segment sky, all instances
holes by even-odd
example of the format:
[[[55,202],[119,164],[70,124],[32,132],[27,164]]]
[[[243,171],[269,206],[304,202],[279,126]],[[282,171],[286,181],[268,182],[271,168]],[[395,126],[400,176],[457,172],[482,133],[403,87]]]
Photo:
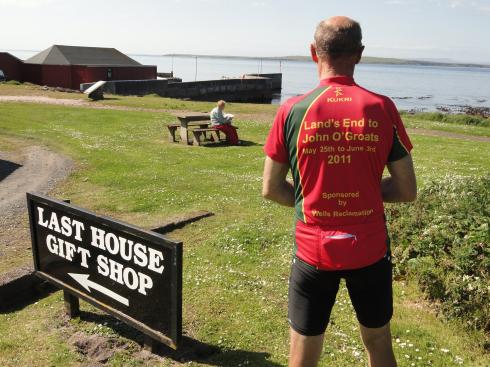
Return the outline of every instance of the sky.
[[[125,53],[157,55],[171,53],[185,53],[214,55],[269,56],[307,55],[315,28],[319,21],[334,15],[346,15],[358,20],[363,28],[365,55],[372,56],[418,59],[436,59],[490,64],[490,0],[332,0],[160,0],[0,0],[0,50],[42,50],[54,44],[108,47],[114,47]]]

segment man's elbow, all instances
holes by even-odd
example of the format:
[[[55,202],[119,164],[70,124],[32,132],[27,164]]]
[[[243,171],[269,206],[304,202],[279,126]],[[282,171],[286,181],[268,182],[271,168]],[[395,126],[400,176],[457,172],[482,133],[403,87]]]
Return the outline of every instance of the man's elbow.
[[[266,186],[265,185],[262,189],[262,197],[267,200],[272,200],[273,195],[272,192],[273,192],[270,187]]]
[[[415,187],[411,189],[404,192],[403,199],[402,201],[405,202],[414,202],[417,198],[417,188]]]

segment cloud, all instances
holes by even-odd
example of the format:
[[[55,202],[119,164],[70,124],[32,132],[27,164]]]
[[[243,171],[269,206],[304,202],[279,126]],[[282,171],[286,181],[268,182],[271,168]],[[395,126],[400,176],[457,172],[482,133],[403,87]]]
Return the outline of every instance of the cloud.
[[[385,4],[392,5],[403,5],[407,4],[407,1],[403,0],[388,0],[384,1]]]
[[[453,9],[462,8],[471,8],[477,11],[486,13],[490,11],[490,1],[487,0],[483,1],[460,0],[459,0],[452,0],[445,2],[448,3],[449,7]]]
[[[475,5],[475,8],[480,11],[486,13],[490,13],[490,4],[485,4],[487,5]]]
[[[451,9],[460,9],[464,8],[471,9],[475,10],[479,12],[490,13],[490,0],[482,0],[478,1],[472,0],[428,0],[429,3],[435,4],[435,5],[443,7],[447,7]],[[427,1],[417,0],[385,0],[383,4],[392,5],[416,5],[423,6],[424,2],[428,2]]]
[[[56,0],[0,0],[0,5],[14,7],[29,8],[33,8],[44,7],[42,6],[48,5],[54,2]]]

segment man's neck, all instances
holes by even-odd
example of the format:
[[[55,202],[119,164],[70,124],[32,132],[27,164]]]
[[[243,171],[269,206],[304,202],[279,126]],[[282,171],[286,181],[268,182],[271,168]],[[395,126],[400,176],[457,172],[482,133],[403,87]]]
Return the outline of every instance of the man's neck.
[[[355,65],[333,65],[325,63],[320,63],[318,69],[320,80],[340,76],[344,76],[353,77],[354,73]]]

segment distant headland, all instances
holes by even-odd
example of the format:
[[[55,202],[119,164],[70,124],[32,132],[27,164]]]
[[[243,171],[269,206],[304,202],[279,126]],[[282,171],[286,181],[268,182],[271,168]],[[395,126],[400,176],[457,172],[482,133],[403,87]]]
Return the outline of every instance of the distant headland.
[[[375,57],[369,56],[363,56],[361,63],[366,64],[404,65],[436,66],[459,67],[467,67],[490,68],[490,64],[486,65],[485,64],[450,62],[446,62],[423,60],[402,59],[396,58]],[[188,57],[210,58],[231,59],[265,60],[274,61],[309,61],[311,60],[309,56],[288,56],[266,57],[229,56],[219,55],[186,54],[165,54],[161,56]]]

